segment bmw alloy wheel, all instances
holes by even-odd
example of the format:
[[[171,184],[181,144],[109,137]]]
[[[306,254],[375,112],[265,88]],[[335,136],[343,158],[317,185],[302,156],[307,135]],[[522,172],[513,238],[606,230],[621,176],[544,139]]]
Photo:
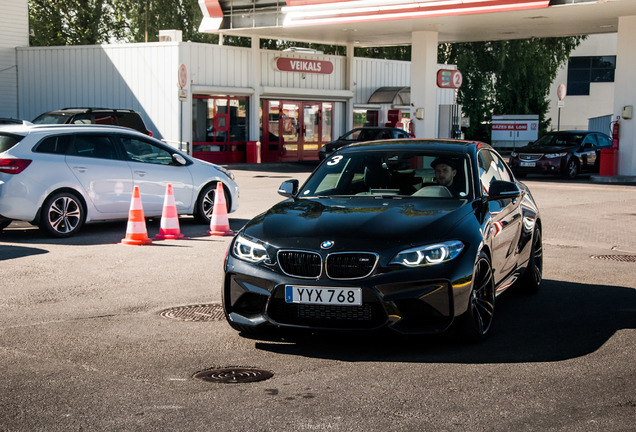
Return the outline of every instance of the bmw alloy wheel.
[[[495,288],[491,265],[487,256],[482,251],[476,263],[473,278],[473,287],[470,294],[469,302],[467,311],[461,318],[463,336],[470,341],[479,341],[486,338],[490,330],[493,320],[495,304]]]

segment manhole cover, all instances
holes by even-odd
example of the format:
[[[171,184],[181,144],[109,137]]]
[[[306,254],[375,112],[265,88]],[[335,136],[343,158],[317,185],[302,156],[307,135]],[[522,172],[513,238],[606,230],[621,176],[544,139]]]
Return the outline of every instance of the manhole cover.
[[[597,256],[593,256],[591,257],[595,259],[608,260],[624,262],[636,262],[636,255],[599,255]]]
[[[253,368],[223,368],[221,369],[213,369],[196,373],[193,378],[204,380],[208,382],[225,383],[245,383],[261,381],[271,378],[274,374],[269,371]]]
[[[160,312],[160,316],[170,319],[185,321],[219,321],[225,319],[223,309],[221,304],[202,304],[198,305],[194,305],[177,307],[164,310]]]

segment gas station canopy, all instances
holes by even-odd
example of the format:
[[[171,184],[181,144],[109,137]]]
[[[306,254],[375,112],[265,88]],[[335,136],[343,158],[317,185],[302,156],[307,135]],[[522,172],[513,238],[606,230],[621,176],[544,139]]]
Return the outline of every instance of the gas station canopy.
[[[519,39],[538,37],[549,37],[618,32],[618,17],[636,15],[636,0],[443,0],[367,0],[361,1],[327,0],[198,0],[204,15],[199,31],[214,33],[329,44],[353,44],[357,46],[374,46],[407,45],[412,43],[412,32],[427,31],[437,32],[440,43]]]

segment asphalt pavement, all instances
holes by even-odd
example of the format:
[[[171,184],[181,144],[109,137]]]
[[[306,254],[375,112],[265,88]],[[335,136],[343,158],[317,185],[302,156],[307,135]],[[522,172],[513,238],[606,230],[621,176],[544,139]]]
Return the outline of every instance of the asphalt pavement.
[[[493,334],[484,344],[466,345],[449,336],[399,337],[389,334],[333,334],[288,338],[250,339],[237,334],[218,314],[223,260],[231,237],[212,237],[190,217],[179,218],[184,240],[156,241],[147,246],[126,246],[118,244],[125,235],[126,221],[92,224],[70,239],[50,239],[26,223],[13,223],[0,236],[0,431],[135,430],[232,431],[632,431],[636,422],[636,210],[636,185],[599,183],[585,177],[572,181],[530,176],[526,181],[541,208],[544,230],[544,281],[539,293],[528,297],[510,290],[498,299]],[[290,178],[305,179],[314,166],[298,164],[232,165],[240,190],[240,209],[228,217],[234,231],[282,198],[276,192],[281,182]],[[236,371],[254,368],[274,374],[261,382],[209,382],[194,377],[198,372],[230,368]],[[149,236],[159,233],[159,221],[147,221]],[[180,319],[181,310],[193,311]]]

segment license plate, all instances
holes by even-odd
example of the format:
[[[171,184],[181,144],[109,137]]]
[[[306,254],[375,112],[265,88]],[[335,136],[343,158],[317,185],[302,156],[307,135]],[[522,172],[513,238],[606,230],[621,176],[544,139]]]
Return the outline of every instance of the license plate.
[[[520,164],[521,167],[535,167],[536,165],[536,163],[534,162],[525,162],[521,161]]]
[[[323,288],[300,286],[285,286],[285,299],[286,303],[312,304],[325,305],[358,306],[362,305],[362,292],[361,288]]]

